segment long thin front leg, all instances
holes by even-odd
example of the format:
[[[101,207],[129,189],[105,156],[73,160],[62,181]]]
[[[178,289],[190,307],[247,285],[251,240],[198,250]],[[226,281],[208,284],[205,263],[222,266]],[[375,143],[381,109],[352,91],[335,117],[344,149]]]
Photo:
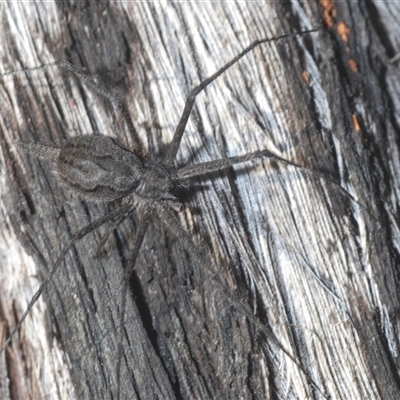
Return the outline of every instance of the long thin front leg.
[[[249,52],[261,44],[279,40],[294,36],[315,32],[319,29],[313,29],[297,33],[291,33],[278,36],[271,38],[267,38],[255,41],[239,54],[208,78],[204,80],[197,86],[192,89],[187,98],[184,109],[170,145],[162,163],[167,168],[173,167],[173,163],[177,154],[183,134],[187,124],[187,122],[192,110],[196,96],[211,83],[239,60]]]
[[[34,305],[39,298],[42,293],[46,288],[60,265],[66,254],[76,241],[80,239],[100,226],[105,223],[112,219],[117,218],[121,215],[127,211],[127,208],[122,208],[115,210],[110,214],[108,214],[96,220],[85,227],[73,235],[73,236],[64,248],[55,262],[50,269],[50,270],[46,277],[34,295],[29,303],[27,308],[7,339],[1,348],[0,353],[4,350],[11,341],[16,333],[19,329]]]
[[[205,270],[208,275],[205,282],[204,287],[208,287],[208,283],[212,284],[218,282],[218,289],[226,298],[235,309],[243,313],[266,337],[269,340],[279,347],[294,363],[301,370],[314,386],[325,397],[324,392],[312,378],[301,364],[280,342],[270,327],[261,323],[248,307],[234,297],[230,290],[223,284],[219,278],[218,272],[213,268],[211,260],[203,246],[195,246],[191,239],[190,235],[183,229],[180,223],[174,214],[164,202],[159,209],[159,213],[162,220],[167,226],[173,234],[177,236],[183,248],[195,258],[198,267],[205,267]]]
[[[367,212],[369,216],[375,219],[368,208],[357,200],[352,194],[345,189],[336,181],[327,175],[283,158],[275,154],[268,150],[262,150],[238,156],[229,157],[198,164],[183,167],[176,172],[178,179],[183,180],[189,179],[227,168],[236,164],[238,164],[258,158],[265,157],[270,158],[284,164],[292,166],[297,168],[304,172],[321,179],[336,187],[339,191]]]

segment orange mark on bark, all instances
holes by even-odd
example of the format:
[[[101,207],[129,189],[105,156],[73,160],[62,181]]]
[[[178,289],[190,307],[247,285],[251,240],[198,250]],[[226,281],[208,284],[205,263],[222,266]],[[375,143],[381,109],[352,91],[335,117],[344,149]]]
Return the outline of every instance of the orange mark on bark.
[[[304,80],[307,84],[308,86],[310,82],[310,77],[309,73],[305,70],[303,70],[302,75],[302,76]]]
[[[349,65],[352,71],[356,73],[360,71],[359,70],[358,64],[354,59],[350,59],[348,62]]]
[[[359,132],[361,129],[359,121],[356,115],[354,113],[352,116],[353,125],[356,132]]]
[[[328,28],[332,28],[334,26],[335,22],[335,18],[337,14],[336,7],[333,1],[331,0],[319,0],[321,5],[322,5],[323,9],[324,20]]]
[[[339,35],[346,44],[348,43],[349,39],[349,35],[351,31],[351,29],[346,25],[344,21],[340,21],[338,24],[337,29],[337,31]]]

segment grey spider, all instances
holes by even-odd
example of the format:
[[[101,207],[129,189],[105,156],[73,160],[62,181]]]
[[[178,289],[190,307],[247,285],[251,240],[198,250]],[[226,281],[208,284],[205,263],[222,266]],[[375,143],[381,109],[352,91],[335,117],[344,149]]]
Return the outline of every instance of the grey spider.
[[[130,277],[132,273],[147,229],[156,212],[163,223],[178,237],[183,247],[197,259],[199,263],[214,273],[204,248],[195,246],[187,232],[182,228],[173,211],[179,210],[181,203],[173,193],[175,188],[189,183],[191,179],[262,157],[267,157],[298,168],[329,181],[348,197],[359,204],[351,195],[338,184],[324,175],[282,158],[267,150],[258,151],[238,156],[220,159],[177,169],[174,165],[176,155],[197,95],[223,73],[245,55],[260,44],[283,39],[298,33],[255,41],[228,63],[211,76],[203,81],[190,92],[172,140],[164,156],[158,162],[146,160],[140,156],[140,150],[136,147],[131,150],[126,148],[117,141],[106,136],[92,135],[77,136],[67,140],[61,148],[57,148],[27,141],[20,141],[18,145],[30,153],[56,163],[59,176],[65,182],[78,194],[87,199],[105,203],[121,199],[120,207],[92,222],[74,234],[51,267],[46,277],[33,297],[24,313],[6,341],[0,351],[4,350],[20,327],[37,300],[46,288],[68,252],[78,240],[107,222],[110,223],[98,246],[98,250],[102,247],[113,229],[137,209],[140,216],[131,256],[125,266],[125,275],[121,308],[121,327],[125,317],[126,296]],[[45,67],[55,64],[69,71],[111,102],[118,106],[129,131],[133,131],[125,103],[67,62],[63,61]],[[270,331],[256,319],[252,313],[239,302],[231,299],[234,306],[238,308],[270,336]],[[318,30],[313,29],[300,33],[307,34]],[[283,349],[296,363],[290,354]]]

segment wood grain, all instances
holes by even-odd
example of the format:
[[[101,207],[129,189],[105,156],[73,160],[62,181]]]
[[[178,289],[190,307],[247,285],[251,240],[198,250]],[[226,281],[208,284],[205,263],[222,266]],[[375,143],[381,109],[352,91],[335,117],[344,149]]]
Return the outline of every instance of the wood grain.
[[[206,246],[220,275],[213,282],[159,220],[148,233],[134,274],[124,329],[121,389],[122,399],[209,399],[399,398],[399,245],[398,222],[399,176],[399,66],[386,62],[400,49],[396,32],[400,10],[380,2],[288,3],[184,3],[117,2],[1,3],[1,72],[13,71],[65,59],[126,100],[144,155],[151,149],[161,155],[171,139],[189,90],[224,64],[254,40],[321,26],[320,32],[258,47],[197,98],[177,159],[177,166],[268,148],[283,157],[333,177],[371,211],[367,213],[327,182],[270,160],[248,163],[201,180],[180,195],[185,205],[178,218],[193,235],[193,242]],[[67,137],[85,133],[99,133],[116,137],[132,149],[134,140],[107,101],[58,68],[2,77],[0,86],[1,194],[0,270],[1,336],[4,341],[47,271],[73,233],[115,206],[87,203],[61,184],[49,163],[17,150],[13,141],[23,139],[59,146]],[[105,227],[78,242],[12,345],[1,356],[1,399],[69,399],[116,398],[120,291],[124,260],[128,257],[138,217],[119,226],[100,258],[92,257]],[[308,373],[303,371],[223,294],[220,282],[267,327]]]

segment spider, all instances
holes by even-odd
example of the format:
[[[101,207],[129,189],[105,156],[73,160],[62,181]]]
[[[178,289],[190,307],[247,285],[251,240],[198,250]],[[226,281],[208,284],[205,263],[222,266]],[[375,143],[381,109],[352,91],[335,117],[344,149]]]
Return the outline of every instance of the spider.
[[[181,203],[175,195],[175,189],[189,184],[191,179],[225,169],[237,164],[255,160],[262,157],[271,158],[279,162],[296,167],[329,181],[359,205],[353,197],[339,185],[322,174],[285,159],[267,150],[258,151],[237,156],[179,168],[175,168],[174,163],[177,152],[197,95],[235,63],[260,44],[283,39],[299,34],[295,33],[259,40],[254,42],[214,74],[203,81],[190,92],[172,140],[162,158],[157,161],[141,157],[138,145],[131,149],[126,148],[116,140],[106,136],[92,135],[76,136],[66,141],[61,149],[32,142],[20,141],[17,145],[30,153],[56,163],[59,176],[76,193],[86,199],[105,203],[120,199],[120,207],[92,222],[74,234],[51,267],[49,272],[30,302],[26,310],[6,341],[0,352],[8,345],[38,299],[48,285],[67,254],[76,242],[105,223],[109,225],[98,246],[97,253],[101,250],[111,232],[136,210],[140,217],[130,258],[126,263],[121,305],[121,327],[124,323],[126,302],[129,280],[134,268],[147,229],[153,218],[160,218],[167,228],[176,235],[182,246],[188,253],[192,254],[198,265],[209,270],[209,282],[219,280],[204,247],[194,245],[189,234],[182,228],[175,214],[181,208]],[[128,116],[128,110],[124,102],[67,62],[64,61],[30,69],[46,68],[52,65],[57,65],[70,72],[119,108],[129,131],[134,131]],[[272,339],[272,333],[259,322],[246,307],[233,297],[220,285],[222,292],[233,305],[242,312]],[[313,28],[300,34],[309,34],[318,30]],[[123,342],[121,330],[119,343]],[[122,357],[118,356],[118,364]]]

